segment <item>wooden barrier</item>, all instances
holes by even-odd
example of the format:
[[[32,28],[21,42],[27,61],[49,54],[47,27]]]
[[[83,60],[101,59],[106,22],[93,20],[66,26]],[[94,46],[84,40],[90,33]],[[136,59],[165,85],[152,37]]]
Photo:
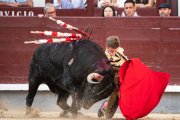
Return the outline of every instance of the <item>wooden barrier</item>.
[[[91,17],[63,17],[59,18],[56,18],[68,23],[81,29],[88,27],[92,32],[91,38],[96,42],[102,47],[105,48],[105,40],[107,36],[114,35],[118,35],[120,38],[122,47],[125,49],[125,53],[130,59],[136,57],[141,58],[143,62],[153,69],[158,71],[162,71],[169,72],[171,75],[170,85],[180,85],[180,46],[179,48],[180,40],[180,21],[179,23],[180,18],[173,17],[171,18],[149,17],[125,18],[119,18],[121,17],[113,18]],[[28,67],[31,60],[32,54],[39,45],[31,44],[25,45],[23,41],[28,41],[36,39],[41,38],[40,36],[31,34],[30,33],[31,30],[49,30],[65,32],[71,32],[65,29],[58,26],[53,22],[46,18],[41,19],[37,17],[0,17],[0,53],[1,57],[0,62],[0,83],[10,83],[14,84],[19,83],[27,83]]]

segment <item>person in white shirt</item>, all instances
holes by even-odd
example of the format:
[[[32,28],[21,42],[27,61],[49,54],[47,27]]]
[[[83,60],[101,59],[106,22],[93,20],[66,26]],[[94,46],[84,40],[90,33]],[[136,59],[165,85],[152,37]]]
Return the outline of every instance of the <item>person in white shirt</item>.
[[[98,5],[97,5],[99,8],[109,6],[118,7],[119,8],[124,6],[124,4],[125,0],[98,0]]]
[[[54,7],[57,9],[61,9],[61,0],[53,0]]]
[[[123,17],[127,16],[128,17],[135,17],[139,16],[136,11],[136,6],[134,1],[132,0],[126,0],[124,4],[124,12],[122,12],[121,16]]]
[[[0,0],[0,6],[4,6],[15,7],[33,7],[34,3],[33,4],[33,0]]]
[[[72,9],[81,8],[85,8],[86,6],[86,0],[53,0],[54,5],[56,9]]]
[[[136,7],[138,8],[141,7],[139,8],[150,7],[155,7],[156,1],[157,0],[135,0],[136,4]]]

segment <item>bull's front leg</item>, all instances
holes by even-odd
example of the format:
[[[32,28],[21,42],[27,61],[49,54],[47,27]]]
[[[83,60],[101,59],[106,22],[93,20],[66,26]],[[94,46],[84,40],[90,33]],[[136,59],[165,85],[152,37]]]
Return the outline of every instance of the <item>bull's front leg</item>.
[[[57,104],[63,111],[64,112],[60,113],[60,117],[69,117],[68,115],[69,111],[73,116],[73,117],[77,117],[77,111],[78,111],[80,107],[79,106],[79,100],[78,96],[80,96],[75,93],[72,93],[75,95],[72,95],[72,103],[71,107],[67,104],[67,100],[70,94],[65,91],[61,91],[63,92],[60,92],[58,97]]]
[[[62,114],[61,112],[59,116],[62,117],[66,117],[67,119],[68,115],[68,111],[69,113],[71,111],[71,107],[67,104],[67,99],[68,99],[70,95],[67,91],[62,90],[60,91],[59,92],[58,98],[57,101],[57,105],[63,110]]]
[[[72,95],[72,100],[71,111],[73,116],[76,117],[77,117],[78,111],[79,109],[80,111],[80,96],[79,92],[73,92]]]
[[[77,117],[78,109],[80,108],[79,105],[80,107],[79,102],[80,104],[79,100],[80,100],[79,97],[80,97],[79,94],[79,90],[78,86],[79,87],[74,79],[72,79],[69,73],[69,70],[70,66],[67,67],[66,65],[66,69],[64,71],[62,79],[63,82],[62,83],[66,90],[69,91],[72,97],[72,101],[71,110],[68,112],[71,112],[73,116],[73,117]]]

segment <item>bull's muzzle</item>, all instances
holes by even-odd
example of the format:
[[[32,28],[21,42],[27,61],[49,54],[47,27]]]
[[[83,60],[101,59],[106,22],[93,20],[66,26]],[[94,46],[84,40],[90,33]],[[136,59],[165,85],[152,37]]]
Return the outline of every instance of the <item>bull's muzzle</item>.
[[[97,73],[92,73],[87,76],[87,81],[92,84],[96,84],[100,83],[100,82],[104,77],[101,75]]]

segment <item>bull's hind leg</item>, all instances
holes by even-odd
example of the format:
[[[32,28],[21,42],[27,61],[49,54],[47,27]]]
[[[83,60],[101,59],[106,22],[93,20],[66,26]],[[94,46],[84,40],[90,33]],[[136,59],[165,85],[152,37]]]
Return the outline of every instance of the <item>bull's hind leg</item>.
[[[68,112],[72,111],[71,110],[71,107],[67,104],[67,100],[70,95],[67,91],[61,90],[63,91],[60,91],[58,96],[57,103],[57,104],[63,111],[64,112],[60,113],[60,117],[68,117]]]
[[[32,111],[31,107],[35,96],[37,92],[38,88],[41,83],[39,81],[35,79],[31,79],[29,82],[29,87],[28,94],[26,98],[26,115],[30,115]]]

